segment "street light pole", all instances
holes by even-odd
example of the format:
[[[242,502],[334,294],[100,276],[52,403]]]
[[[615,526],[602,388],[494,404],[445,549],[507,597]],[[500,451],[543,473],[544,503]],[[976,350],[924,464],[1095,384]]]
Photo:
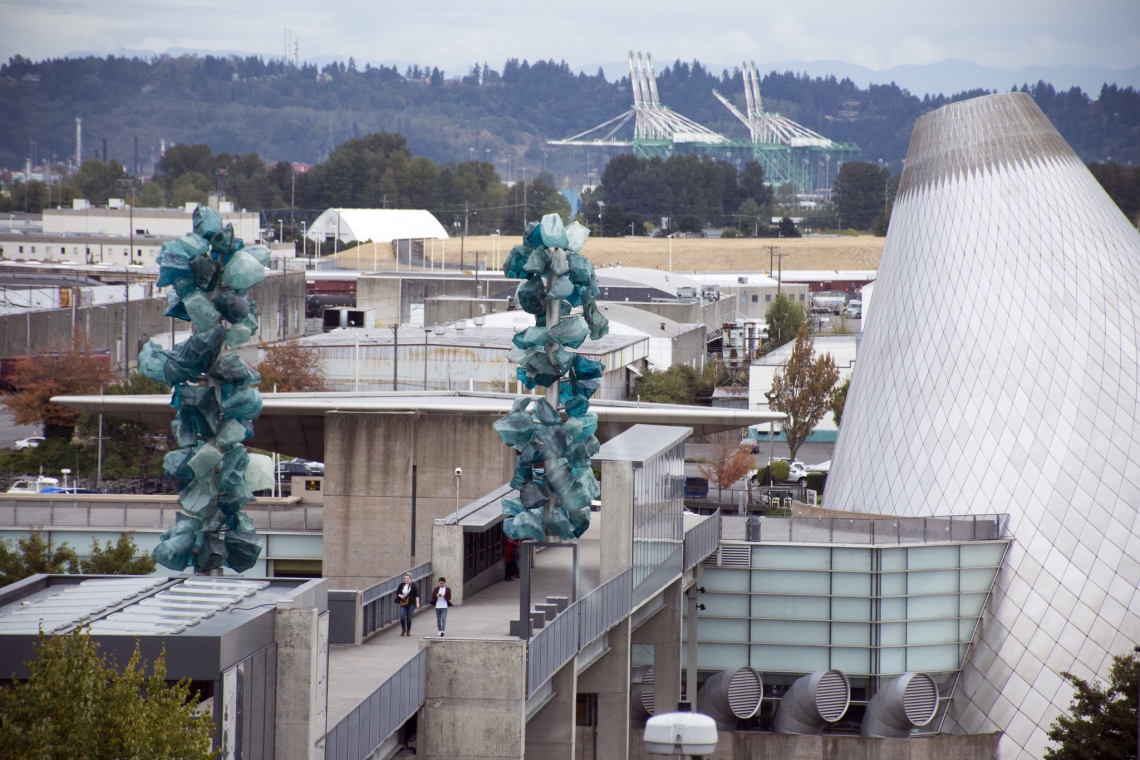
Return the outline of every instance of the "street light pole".
[[[770,489],[774,484],[773,468],[774,458],[774,420],[770,420],[769,440],[770,442],[770,453],[768,466],[769,484]],[[768,391],[764,394],[768,401],[768,411],[772,412],[772,404],[776,397],[776,393]]]

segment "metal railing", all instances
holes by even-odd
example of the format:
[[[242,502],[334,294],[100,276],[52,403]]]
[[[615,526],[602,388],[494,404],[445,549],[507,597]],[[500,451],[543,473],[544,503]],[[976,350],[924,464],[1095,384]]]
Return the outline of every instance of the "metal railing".
[[[362,590],[362,638],[367,638],[373,633],[398,621],[399,609],[395,602],[395,594],[402,582],[404,573],[400,573]],[[426,605],[427,600],[430,596],[432,567],[430,561],[405,572],[411,573],[413,582],[419,593],[422,603]]]
[[[721,511],[717,509],[715,513],[685,533],[684,538],[684,561],[683,568],[686,572],[702,561],[716,550],[719,544],[721,535]]]
[[[150,529],[163,530],[174,525],[179,508],[178,503],[173,502],[152,504],[92,502],[67,502],[63,504],[47,504],[25,505],[8,503],[0,505],[0,527],[64,528],[119,529]],[[242,509],[252,518],[255,529],[312,532],[323,531],[323,507],[318,505],[284,504],[267,504],[251,502]]]
[[[579,611],[579,640],[580,648],[589,644],[628,615],[632,607],[633,569],[629,568],[584,596],[577,604]]]
[[[998,540],[1007,535],[1009,518],[1007,514],[934,517],[867,518],[814,517],[748,518],[728,515],[722,517],[721,539],[728,540],[763,542],[825,543],[862,544],[869,545]]]
[[[324,738],[324,757],[328,760],[366,760],[393,733],[415,714],[424,701],[426,690],[426,650],[421,649],[415,655],[329,731]]]

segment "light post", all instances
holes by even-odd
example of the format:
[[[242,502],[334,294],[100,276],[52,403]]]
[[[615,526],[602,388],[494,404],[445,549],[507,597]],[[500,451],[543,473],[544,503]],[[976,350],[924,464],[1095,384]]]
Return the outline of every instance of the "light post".
[[[770,490],[774,485],[773,473],[774,451],[774,420],[770,420],[769,440],[770,442],[770,453],[768,466],[769,484]],[[773,403],[777,395],[774,391],[767,391],[764,394],[768,402],[768,412],[772,412]]]
[[[302,220],[301,224],[302,228],[302,259],[306,258],[308,254],[307,253],[306,222]],[[312,262],[307,262],[310,264]]]

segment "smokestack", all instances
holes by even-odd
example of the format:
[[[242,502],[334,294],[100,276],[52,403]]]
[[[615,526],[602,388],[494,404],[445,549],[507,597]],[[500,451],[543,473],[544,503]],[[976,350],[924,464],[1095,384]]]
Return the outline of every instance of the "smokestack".
[[[82,154],[82,119],[77,117],[75,120],[76,124],[76,157],[77,167],[81,166],[83,161]]]
[[[102,159],[105,164],[107,161],[107,140],[105,137],[102,141]]]

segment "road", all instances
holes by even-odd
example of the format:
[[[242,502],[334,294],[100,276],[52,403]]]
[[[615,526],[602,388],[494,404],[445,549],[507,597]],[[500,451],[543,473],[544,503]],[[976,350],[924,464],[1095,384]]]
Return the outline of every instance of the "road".
[[[0,448],[11,448],[15,441],[40,433],[38,426],[28,425],[17,425],[6,407],[0,406]]]

